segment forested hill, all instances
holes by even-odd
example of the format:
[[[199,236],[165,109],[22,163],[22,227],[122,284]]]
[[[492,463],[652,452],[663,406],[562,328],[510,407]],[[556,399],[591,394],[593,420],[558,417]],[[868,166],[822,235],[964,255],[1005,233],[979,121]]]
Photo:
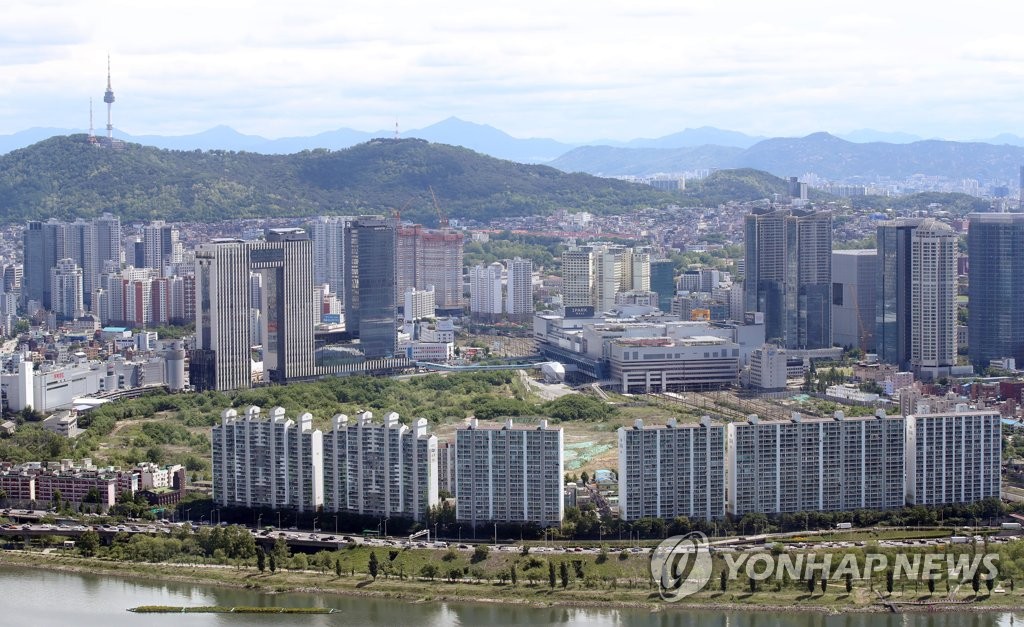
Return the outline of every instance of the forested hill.
[[[101,149],[89,144],[85,135],[54,137],[0,157],[0,220],[7,222],[31,219],[89,217],[109,210],[127,220],[208,221],[239,218],[402,211],[402,217],[431,224],[438,217],[430,193],[431,187],[447,216],[467,218],[543,214],[562,208],[607,213],[678,202],[681,198],[637,184],[579,174],[567,174],[547,166],[521,164],[492,158],[463,148],[412,139],[377,139],[340,151],[315,150],[285,156],[225,151],[173,151],[126,143],[122,150]]]

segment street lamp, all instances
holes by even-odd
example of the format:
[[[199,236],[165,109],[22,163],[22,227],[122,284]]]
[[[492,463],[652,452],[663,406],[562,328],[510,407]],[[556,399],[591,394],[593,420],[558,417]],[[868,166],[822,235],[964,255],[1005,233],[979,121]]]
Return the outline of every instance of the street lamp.
[[[338,518],[337,514],[334,514],[335,532],[336,535],[338,532]]]
[[[318,517],[314,517],[313,520],[313,527],[312,531],[315,533],[317,531],[317,527]]]
[[[438,530],[438,524],[436,521],[434,524],[434,541],[436,542],[438,539],[437,528]]]
[[[258,516],[257,520],[256,529],[258,531],[261,525],[262,514],[261,512]]]
[[[191,508],[186,508],[185,513],[186,511],[186,514],[187,522],[191,523],[190,514]]]
[[[494,526],[494,542],[496,546],[497,544],[497,524],[495,521]]]
[[[282,528],[281,517],[281,511],[279,511],[277,512],[278,522],[278,527],[276,527],[280,530]]]
[[[387,528],[387,523],[389,520],[389,518],[387,517],[385,518],[384,519],[384,536],[387,537],[388,537]]]

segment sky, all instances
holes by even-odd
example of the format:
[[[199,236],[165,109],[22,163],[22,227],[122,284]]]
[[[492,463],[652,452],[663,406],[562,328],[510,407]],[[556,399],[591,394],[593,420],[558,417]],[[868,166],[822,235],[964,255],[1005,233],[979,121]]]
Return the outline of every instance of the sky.
[[[995,0],[914,2],[865,0],[841,3],[788,0],[619,0],[520,0],[516,2],[297,0],[286,2],[219,0],[134,1],[92,0],[6,0],[0,24],[0,135],[34,127],[87,128],[90,97],[98,130],[105,126],[106,55],[111,56],[115,128],[130,134],[183,135],[225,124],[243,133],[273,138],[311,135],[340,128],[367,130],[421,128],[451,116],[496,127],[516,137],[548,137],[568,142],[662,136],[688,128],[711,126],[765,136],[799,136],[818,131],[841,133],[867,128],[951,139],[982,139],[1006,132],[1024,136],[1024,47],[1021,43],[1024,3]]]

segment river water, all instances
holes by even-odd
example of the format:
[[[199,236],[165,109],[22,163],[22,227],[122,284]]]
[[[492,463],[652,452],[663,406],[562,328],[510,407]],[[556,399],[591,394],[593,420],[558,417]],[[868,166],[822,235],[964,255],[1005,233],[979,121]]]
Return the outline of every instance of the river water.
[[[413,625],[417,627],[446,627],[450,625],[521,626],[531,625],[682,627],[777,627],[793,625],[800,627],[1024,627],[1024,607],[1020,613],[850,614],[827,616],[809,613],[754,612],[678,609],[655,612],[635,610],[604,610],[565,608],[532,608],[492,604],[460,603],[408,603],[399,601],[317,594],[265,594],[244,590],[177,583],[138,582],[129,579],[0,566],[0,626],[67,627],[173,626],[178,627],[220,625],[229,626],[262,625],[343,626]],[[198,614],[136,615],[125,610],[138,605],[194,606],[198,605],[332,607],[340,611],[330,615],[253,615]]]

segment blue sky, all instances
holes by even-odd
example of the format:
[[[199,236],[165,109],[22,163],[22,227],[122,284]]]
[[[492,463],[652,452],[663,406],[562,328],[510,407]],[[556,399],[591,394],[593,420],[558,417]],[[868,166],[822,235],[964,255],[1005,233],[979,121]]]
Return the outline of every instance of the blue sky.
[[[56,0],[7,0],[0,37],[0,134],[32,127],[86,128],[89,97],[93,98],[97,129],[105,123],[102,100],[108,51],[113,58],[114,126],[130,134],[188,134],[221,124],[270,138],[313,134],[343,127],[369,130],[422,127],[451,116],[493,125],[518,137],[551,137],[568,142],[658,136],[706,124],[761,135],[801,135],[820,130],[842,133],[867,128],[954,139],[982,138],[1005,132],[1024,135],[1024,45],[1024,3],[993,1],[919,3],[867,0],[832,9],[830,2],[697,0],[612,2],[567,0],[520,0],[516,3],[351,1],[239,2],[234,0],[151,2]]]

